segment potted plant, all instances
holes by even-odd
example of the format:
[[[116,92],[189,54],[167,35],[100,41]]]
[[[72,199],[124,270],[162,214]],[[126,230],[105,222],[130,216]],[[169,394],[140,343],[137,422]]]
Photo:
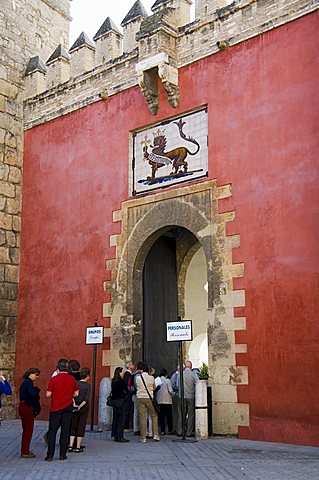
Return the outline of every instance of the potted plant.
[[[198,375],[200,380],[208,380],[209,377],[208,366],[206,363],[203,363],[199,370],[199,371]]]

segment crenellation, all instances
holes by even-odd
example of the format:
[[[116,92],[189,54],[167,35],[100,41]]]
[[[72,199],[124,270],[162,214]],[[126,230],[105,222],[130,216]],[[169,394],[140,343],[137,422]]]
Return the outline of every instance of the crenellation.
[[[191,0],[157,0],[152,7],[152,11],[156,14],[165,11],[166,15],[172,17],[174,26],[178,28],[190,23],[191,16],[190,11],[190,7],[192,3]]]
[[[148,17],[148,15],[143,6],[140,0],[137,0],[132,7],[121,23],[121,25],[123,28],[123,52],[126,53],[131,51],[138,46],[136,35],[139,31],[142,23],[144,19]]]
[[[49,58],[46,63],[47,69],[47,88],[51,88],[55,85],[60,84],[66,82],[70,79],[70,55],[66,51],[61,44],[55,49],[55,50]]]
[[[70,67],[71,71],[71,79],[78,76],[93,69],[95,64],[95,46],[84,32],[82,32],[76,41],[69,50],[69,52],[71,59]]]
[[[98,66],[118,57],[121,56],[122,52],[123,35],[120,32],[110,17],[108,17],[101,26],[97,33],[95,35],[93,39],[95,42],[95,65]]]
[[[157,93],[152,86],[159,74],[159,68],[163,72],[171,71],[171,77],[174,68],[179,68],[212,54],[217,54],[222,50],[312,11],[318,8],[319,0],[298,0],[274,1],[241,0],[237,2],[218,2],[218,11],[212,9],[212,2],[204,1],[196,3],[198,20],[177,29],[171,7],[167,8],[168,4],[178,6],[180,2],[172,2],[168,0],[161,5],[155,3],[153,7],[154,14],[150,16],[144,15],[140,1],[136,2],[121,24],[124,28],[123,43],[123,54],[119,55],[121,35],[108,16],[106,27],[102,25],[94,38],[96,47],[95,60],[95,67],[76,81],[68,79],[65,72],[63,90],[55,83],[52,88],[47,80],[47,91],[27,100],[25,107],[25,128],[30,127],[97,101],[107,92],[107,98],[123,89],[139,84],[154,113],[157,111],[155,98]],[[178,83],[172,84],[170,79],[162,79],[170,101],[173,107],[178,104]],[[166,65],[153,65],[151,59],[163,53],[169,55]],[[139,66],[143,61],[150,59],[151,68],[156,68],[154,77],[151,71],[144,73]],[[211,9],[203,19],[199,13],[205,10],[206,5]]]

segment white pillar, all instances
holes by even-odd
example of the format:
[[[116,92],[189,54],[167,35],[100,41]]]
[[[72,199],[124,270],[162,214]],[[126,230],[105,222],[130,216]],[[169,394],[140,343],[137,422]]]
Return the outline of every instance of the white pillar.
[[[106,401],[111,391],[111,378],[106,377],[101,380],[99,392],[99,398],[98,421],[98,427],[100,431],[111,430],[112,422],[112,407],[107,406]]]
[[[208,439],[208,413],[207,390],[207,380],[199,380],[196,385],[195,392],[195,436],[197,440]]]

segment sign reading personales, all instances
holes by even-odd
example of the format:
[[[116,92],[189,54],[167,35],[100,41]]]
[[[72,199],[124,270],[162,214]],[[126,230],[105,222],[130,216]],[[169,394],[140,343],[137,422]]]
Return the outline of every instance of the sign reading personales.
[[[207,108],[199,111],[182,115],[172,120],[168,120],[149,128],[133,133],[133,195],[168,186],[197,179],[208,175],[208,135]]]
[[[104,330],[103,326],[92,326],[86,328],[86,344],[102,344],[103,342],[103,336]]]
[[[167,328],[167,341],[191,341],[192,339],[192,321],[190,320],[184,320],[186,321],[171,322],[167,322],[166,326]]]

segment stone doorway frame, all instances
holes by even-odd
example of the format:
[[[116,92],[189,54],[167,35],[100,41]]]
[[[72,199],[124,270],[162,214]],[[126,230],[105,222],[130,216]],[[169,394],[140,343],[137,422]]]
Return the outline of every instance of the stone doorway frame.
[[[232,249],[239,247],[239,235],[226,236],[226,223],[234,220],[235,216],[234,210],[219,213],[219,201],[231,197],[231,185],[217,186],[216,179],[136,198],[123,202],[120,210],[113,212],[113,222],[121,222],[121,233],[110,237],[110,245],[115,247],[116,254],[114,259],[106,260],[106,269],[111,280],[104,282],[104,289],[110,292],[110,301],[103,304],[103,316],[109,319],[110,328],[105,328],[104,335],[110,338],[110,349],[103,351],[102,363],[112,369],[129,359],[138,360],[142,346],[142,280],[144,260],[153,243],[166,231],[176,227],[181,232],[180,245],[178,256],[178,303],[179,313],[183,318],[184,308],[184,286],[187,267],[195,252],[201,246],[205,254],[207,265],[208,296],[207,323],[210,383],[213,391],[213,432],[217,434],[237,434],[239,426],[249,426],[249,405],[238,402],[237,385],[249,384],[247,366],[237,366],[236,361],[236,353],[246,353],[246,344],[235,344],[235,330],[245,330],[245,317],[234,317],[234,308],[245,306],[245,291],[233,289],[233,279],[244,275],[244,264],[232,264]]]

